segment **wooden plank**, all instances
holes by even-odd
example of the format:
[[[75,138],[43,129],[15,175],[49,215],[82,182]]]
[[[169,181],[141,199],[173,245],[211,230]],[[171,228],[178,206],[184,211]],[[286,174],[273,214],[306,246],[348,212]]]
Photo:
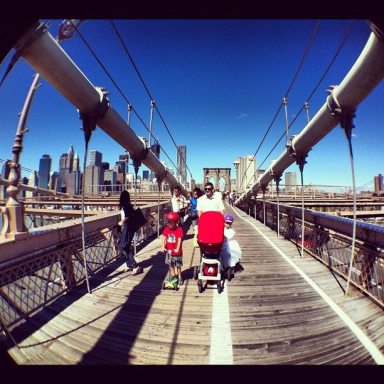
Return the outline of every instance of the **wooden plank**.
[[[199,264],[200,252],[192,245],[192,233],[190,229],[184,242],[184,271],[185,283],[178,291],[162,290],[162,282],[167,275],[167,267],[162,256],[158,254],[160,243],[158,238],[140,251],[136,258],[144,268],[144,273],[136,276],[127,273],[122,258],[116,268],[97,275],[91,279],[92,294],[88,294],[84,286],[76,289],[55,302],[43,313],[11,332],[22,345],[31,345],[22,349],[23,356],[14,347],[8,351],[18,364],[204,364],[209,364],[212,312],[213,302],[217,293],[215,287],[200,294],[193,276],[193,267]],[[252,226],[235,215],[234,229],[243,252],[242,263],[245,269],[230,281],[225,281],[225,293],[228,298],[234,364],[373,364],[373,359],[346,325],[315,291],[268,243]],[[301,258],[298,247],[250,218],[256,227],[270,239],[336,302],[384,352],[384,318],[382,310],[365,296],[353,289],[347,297],[326,267],[308,255]],[[245,217],[243,212],[227,206],[225,211]]]

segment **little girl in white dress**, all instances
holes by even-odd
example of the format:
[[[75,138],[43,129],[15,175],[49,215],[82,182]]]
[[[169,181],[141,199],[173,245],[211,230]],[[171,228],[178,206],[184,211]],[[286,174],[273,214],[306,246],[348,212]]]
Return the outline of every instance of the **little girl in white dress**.
[[[240,261],[242,254],[242,252],[238,242],[234,239],[235,235],[235,232],[232,226],[234,219],[232,215],[227,214],[224,217],[225,226],[224,231],[224,240],[221,251],[220,256],[220,261],[222,264],[224,270],[231,267],[235,268],[235,272],[241,272],[244,268],[240,265]]]

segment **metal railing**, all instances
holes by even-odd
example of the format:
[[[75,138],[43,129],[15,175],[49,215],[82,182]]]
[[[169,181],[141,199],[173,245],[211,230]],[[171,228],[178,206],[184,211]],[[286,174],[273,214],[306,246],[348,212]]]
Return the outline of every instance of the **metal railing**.
[[[85,256],[83,252],[81,225],[81,220],[77,219],[43,227],[31,230],[28,237],[19,241],[11,241],[0,244],[0,330],[7,330],[25,321],[33,314],[75,287],[85,282],[86,276],[85,265],[92,286],[92,277],[122,255],[118,245],[120,235],[118,223],[120,216],[117,211],[99,216],[90,217],[85,219]],[[165,224],[165,213],[168,205],[164,203],[159,206],[155,204],[140,207],[148,221],[135,235],[134,240],[136,246],[156,236]]]
[[[349,277],[350,283],[368,296],[377,304],[384,309],[384,256],[383,239],[384,227],[376,225],[363,223],[357,223],[357,236],[354,249],[354,254],[350,277],[348,276],[352,251],[352,237],[348,233],[352,220],[338,217],[332,215],[309,210],[305,210],[304,231],[302,231],[303,223],[301,219],[302,209],[283,205],[279,205],[279,221],[277,217],[277,204],[269,202],[256,201],[252,209],[248,208],[248,213],[261,222],[265,221],[266,225],[277,232],[278,227],[281,236],[297,244],[299,252],[303,248],[306,252],[326,265],[332,273],[335,273],[347,281]],[[301,238],[304,232],[304,239]]]

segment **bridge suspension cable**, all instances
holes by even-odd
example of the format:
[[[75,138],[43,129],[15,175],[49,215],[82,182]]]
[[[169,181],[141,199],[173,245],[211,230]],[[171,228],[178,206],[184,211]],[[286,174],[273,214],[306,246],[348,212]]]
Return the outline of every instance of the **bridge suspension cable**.
[[[354,21],[351,21],[345,32],[341,41],[334,55],[313,89],[310,93],[305,102],[302,106],[296,113],[292,120],[289,124],[288,131],[297,119],[312,97],[318,89],[320,85],[330,70],[339,54],[342,48],[346,42],[349,35],[351,31],[352,25]],[[258,169],[260,169],[265,162],[276,148],[278,144],[279,144],[286,134],[287,133],[283,132],[279,139],[261,163],[259,164]],[[253,155],[256,156],[257,152]],[[259,146],[258,150],[261,147]],[[308,114],[307,117],[308,119]]]
[[[153,138],[155,138],[152,134],[150,130],[147,126],[144,121],[121,89],[111,75],[107,69],[103,64],[94,51],[88,43],[85,38],[77,27],[76,25],[72,24],[74,28],[75,28],[79,35],[85,45],[91,53],[97,62],[109,78],[120,94],[126,102],[130,107],[130,108],[135,114],[139,120],[143,125],[148,132],[150,133]],[[175,168],[178,168],[161,145],[159,144],[163,152],[170,161]]]
[[[312,45],[318,29],[320,21],[318,20],[314,28],[311,36],[308,42],[305,50],[301,60],[297,68],[294,76],[283,98],[283,102],[279,104],[279,106],[267,130],[264,135],[262,140],[259,145],[252,159],[249,163],[243,175],[241,180],[240,185],[242,185],[244,177],[246,177],[247,171],[250,165],[255,158],[261,146],[265,140],[276,119],[278,115],[292,88],[295,82],[305,60]]]
[[[183,160],[186,165],[186,160],[181,152],[178,147],[174,139],[172,134],[169,129],[164,119],[161,114],[159,109],[157,103],[154,103],[154,101],[155,100],[151,93],[142,76],[130,53],[129,52],[127,47],[115,25],[112,19],[110,21],[115,32],[119,40],[123,47],[125,52],[130,60],[136,72],[146,91],[151,101],[154,105],[154,107],[156,110],[173,143],[174,143],[176,149],[179,155]],[[190,174],[191,179],[193,178],[190,169],[186,166]]]
[[[382,33],[373,25],[371,25],[371,33],[363,50],[350,70],[342,81],[340,85],[331,88],[326,101],[310,122],[299,134],[292,138],[289,150],[285,150],[273,164],[274,170],[281,172],[290,166],[295,160],[292,154],[305,154],[337,125],[341,122],[341,118],[330,112],[341,109],[337,106],[342,106],[344,114],[347,110],[353,111],[372,91],[380,82],[384,75],[383,69],[384,55],[384,47],[382,43]],[[247,191],[236,201],[236,205],[241,204],[243,200],[249,198],[260,189],[262,185],[267,185],[272,178],[270,174],[272,167],[269,167]]]

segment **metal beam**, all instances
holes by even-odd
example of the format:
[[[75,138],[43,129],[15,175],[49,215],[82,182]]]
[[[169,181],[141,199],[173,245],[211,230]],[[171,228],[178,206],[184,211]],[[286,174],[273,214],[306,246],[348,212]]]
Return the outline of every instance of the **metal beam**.
[[[349,72],[340,84],[333,87],[325,103],[313,118],[301,132],[291,140],[290,146],[285,149],[278,159],[274,161],[256,181],[234,204],[238,205],[248,200],[254,195],[273,180],[276,174],[282,174],[284,170],[296,161],[297,157],[293,156],[305,156],[311,149],[316,144],[320,141],[334,128],[340,123],[340,116],[331,113],[333,105],[340,109],[342,114],[345,111],[353,112],[356,108],[373,90],[382,80],[384,76],[384,39],[382,34],[372,25],[371,27],[372,31],[366,44],[359,57]]]
[[[49,33],[46,26],[41,24],[36,28],[32,28],[16,43],[15,48],[23,59],[59,92],[71,102],[81,113],[92,116],[102,102],[100,90],[96,88],[80,70],[56,41]],[[166,168],[152,152],[148,150],[143,142],[109,103],[108,108],[103,117],[97,118],[96,124],[129,152],[131,156],[137,158],[157,175],[165,175],[164,180],[172,186],[179,183],[171,173],[166,172]],[[187,192],[183,188],[183,193]]]

